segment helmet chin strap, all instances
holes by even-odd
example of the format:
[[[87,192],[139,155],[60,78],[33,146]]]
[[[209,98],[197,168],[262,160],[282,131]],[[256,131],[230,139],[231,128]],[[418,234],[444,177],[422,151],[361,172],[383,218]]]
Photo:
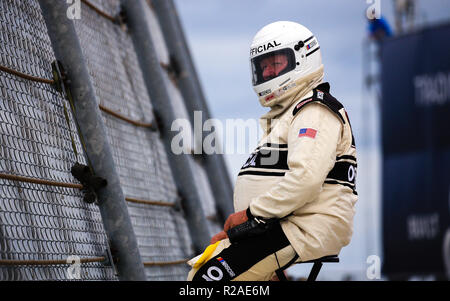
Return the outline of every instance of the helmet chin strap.
[[[283,94],[273,99],[269,102],[266,102],[264,97],[260,97],[259,100],[262,106],[271,108],[270,111],[263,115],[260,119],[260,124],[267,134],[270,132],[271,126],[271,120],[276,118],[283,113],[296,101],[300,99],[322,82],[324,75],[324,68],[322,64],[317,70],[295,81],[295,85]]]

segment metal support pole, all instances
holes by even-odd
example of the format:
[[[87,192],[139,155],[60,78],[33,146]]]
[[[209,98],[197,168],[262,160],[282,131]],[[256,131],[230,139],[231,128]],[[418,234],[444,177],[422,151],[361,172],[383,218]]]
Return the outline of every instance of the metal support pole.
[[[189,50],[180,22],[176,9],[172,0],[153,0],[152,3],[158,16],[161,27],[164,34],[165,40],[171,55],[174,56],[181,70],[178,80],[179,86],[184,98],[191,119],[191,123],[194,124],[194,111],[202,111],[203,122],[211,117]],[[233,190],[231,182],[224,159],[223,155],[215,154],[205,155],[203,160],[215,198],[218,209],[223,218],[234,212],[233,203]],[[201,139],[200,144],[203,140],[203,136]]]
[[[39,1],[56,58],[61,62],[65,69],[70,85],[70,90],[73,97],[77,120],[80,126],[81,133],[86,143],[87,154],[91,162],[96,175],[106,179],[108,183],[106,187],[101,189],[98,194],[100,212],[113,256],[117,259],[116,267],[120,280],[146,280],[144,269],[131,221],[111,152],[104,125],[102,121],[95,94],[82,52],[81,46],[72,20],[68,19],[66,13],[68,8],[66,1],[40,0]]]
[[[168,154],[169,163],[173,172],[178,188],[180,194],[183,198],[183,208],[184,208],[194,246],[197,252],[202,251],[208,245],[211,238],[208,229],[207,221],[201,205],[201,198],[195,181],[196,177],[192,167],[194,163],[192,155],[188,154],[175,155],[171,150],[171,142],[177,133],[170,130],[172,123],[176,118],[173,108],[169,104],[170,98],[165,80],[162,73],[163,72],[157,57],[155,48],[153,44],[144,11],[146,4],[141,0],[132,1],[126,0],[122,0],[123,10],[131,36],[133,40],[138,59],[143,73],[144,80],[154,108],[155,112],[158,117],[164,144]]]

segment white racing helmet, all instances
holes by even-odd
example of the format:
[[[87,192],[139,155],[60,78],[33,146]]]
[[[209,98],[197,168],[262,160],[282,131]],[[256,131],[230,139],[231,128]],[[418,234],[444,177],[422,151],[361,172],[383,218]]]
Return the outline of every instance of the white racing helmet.
[[[322,62],[319,43],[317,39],[312,32],[302,25],[294,22],[286,21],[278,21],[265,26],[254,37],[250,50],[250,62],[252,73],[252,81],[253,87],[259,98],[262,105],[267,106],[271,106],[282,93],[286,92],[295,86],[298,80],[316,71],[322,66]]]

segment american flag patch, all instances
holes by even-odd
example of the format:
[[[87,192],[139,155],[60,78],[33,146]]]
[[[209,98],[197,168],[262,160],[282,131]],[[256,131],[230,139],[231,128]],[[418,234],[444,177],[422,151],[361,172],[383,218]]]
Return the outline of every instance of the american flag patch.
[[[317,131],[315,129],[309,128],[301,128],[299,132],[298,137],[306,137],[315,138]]]

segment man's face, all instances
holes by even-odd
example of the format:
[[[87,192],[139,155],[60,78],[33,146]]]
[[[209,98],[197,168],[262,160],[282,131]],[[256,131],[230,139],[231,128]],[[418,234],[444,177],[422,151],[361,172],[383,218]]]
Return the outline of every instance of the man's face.
[[[266,81],[277,76],[283,69],[287,67],[288,63],[287,55],[283,54],[277,54],[272,56],[265,58],[261,60],[260,65],[262,71],[262,75],[265,82]]]

